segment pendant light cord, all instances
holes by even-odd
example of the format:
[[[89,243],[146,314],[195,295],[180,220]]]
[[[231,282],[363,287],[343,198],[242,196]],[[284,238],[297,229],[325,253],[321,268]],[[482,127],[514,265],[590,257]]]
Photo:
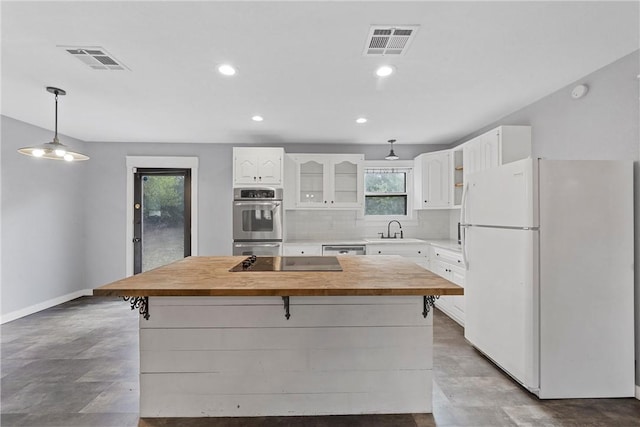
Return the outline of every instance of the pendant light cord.
[[[58,91],[55,91],[55,130],[54,141],[58,141],[58,137],[57,133],[58,133],[57,129],[58,125]]]

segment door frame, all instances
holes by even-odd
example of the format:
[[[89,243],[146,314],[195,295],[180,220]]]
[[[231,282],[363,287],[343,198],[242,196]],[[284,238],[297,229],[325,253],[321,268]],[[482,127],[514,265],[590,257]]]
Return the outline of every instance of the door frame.
[[[133,245],[134,231],[134,214],[133,210],[134,198],[134,173],[137,168],[182,168],[191,170],[191,256],[198,256],[198,169],[199,159],[195,157],[151,156],[126,156],[126,221],[125,254],[126,259],[125,266],[125,275],[128,277],[133,275],[134,263],[133,259],[134,253]]]

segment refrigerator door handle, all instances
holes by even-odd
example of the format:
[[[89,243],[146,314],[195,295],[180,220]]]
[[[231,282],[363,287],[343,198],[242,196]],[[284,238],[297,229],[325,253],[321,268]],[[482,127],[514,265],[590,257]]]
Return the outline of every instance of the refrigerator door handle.
[[[461,225],[466,225],[466,202],[468,187],[468,182],[465,182],[463,187],[463,191],[461,201],[460,217],[460,221]]]
[[[465,270],[469,270],[469,263],[467,255],[466,244],[466,232],[467,226],[463,226],[461,232],[461,252],[463,264]]]
[[[461,234],[461,247],[462,259],[465,270],[468,270],[468,261],[466,251],[466,231],[467,227],[466,220],[466,214],[465,210],[466,208],[466,202],[468,187],[468,182],[465,182],[464,184],[461,202],[460,218]]]

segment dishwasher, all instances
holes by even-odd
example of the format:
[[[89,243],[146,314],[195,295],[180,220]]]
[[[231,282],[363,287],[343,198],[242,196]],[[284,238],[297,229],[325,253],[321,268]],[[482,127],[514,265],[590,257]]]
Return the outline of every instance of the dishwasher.
[[[366,255],[366,245],[322,245],[322,256],[349,255]]]

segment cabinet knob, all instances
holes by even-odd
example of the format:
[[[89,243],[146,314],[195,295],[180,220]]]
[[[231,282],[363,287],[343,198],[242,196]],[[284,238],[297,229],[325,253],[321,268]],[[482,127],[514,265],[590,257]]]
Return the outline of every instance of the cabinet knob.
[[[259,180],[263,179],[261,178],[263,177],[258,177]]]
[[[325,199],[324,203],[326,204],[327,202]]]
[[[424,200],[424,203],[428,203],[428,201],[426,200]]]
[[[301,254],[304,254],[304,251],[301,251]]]
[[[331,203],[332,204],[335,202],[332,200]]]
[[[257,179],[258,178],[254,176],[253,178],[255,182]]]
[[[381,251],[378,251],[378,254],[381,254]]]
[[[418,254],[421,254],[421,251],[419,249]]]

